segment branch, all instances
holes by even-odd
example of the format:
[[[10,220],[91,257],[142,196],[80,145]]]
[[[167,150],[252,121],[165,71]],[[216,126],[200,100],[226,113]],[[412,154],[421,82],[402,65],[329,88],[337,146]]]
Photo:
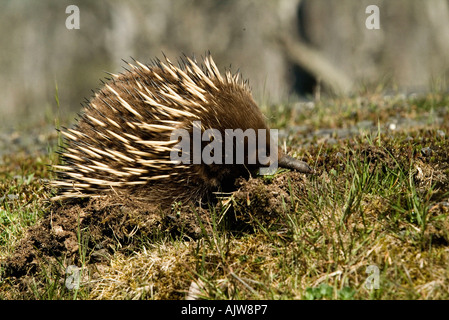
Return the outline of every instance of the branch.
[[[278,42],[282,47],[290,60],[296,63],[321,81],[335,92],[342,94],[349,94],[354,88],[353,80],[344,73],[344,72],[333,65],[317,50],[309,46],[301,41],[286,34],[282,34],[277,37]]]

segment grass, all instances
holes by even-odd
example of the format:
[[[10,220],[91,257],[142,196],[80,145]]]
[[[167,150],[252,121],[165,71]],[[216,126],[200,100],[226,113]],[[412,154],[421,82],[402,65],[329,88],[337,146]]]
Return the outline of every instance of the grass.
[[[80,289],[68,289],[65,281],[76,274],[66,271],[70,262],[61,257],[41,263],[41,270],[22,282],[6,277],[0,278],[0,299],[182,299],[186,297],[212,299],[341,299],[449,299],[449,273],[447,267],[449,259],[449,136],[449,97],[439,93],[432,93],[422,97],[411,97],[367,95],[354,98],[330,99],[307,105],[285,105],[266,108],[271,127],[288,129],[301,124],[304,135],[290,135],[285,144],[294,153],[304,155],[319,174],[305,178],[303,185],[287,178],[277,220],[266,222],[250,211],[262,201],[259,194],[249,194],[244,205],[231,196],[222,210],[210,209],[212,232],[203,231],[203,236],[195,240],[186,238],[182,233],[176,237],[161,233],[156,237],[135,239],[133,246],[117,242],[107,260],[100,263],[88,263],[98,250],[89,245],[89,230],[78,228]],[[41,182],[52,177],[45,164],[56,160],[54,150],[47,155],[6,155],[0,163],[0,259],[6,259],[28,228],[49,212],[47,198],[50,192]],[[349,139],[336,138],[334,142],[305,133],[327,128],[334,130],[353,128],[363,121],[371,121],[376,130],[368,132],[363,129]],[[238,204],[251,219],[251,230],[231,230],[226,218]],[[389,131],[387,124],[393,119],[407,119],[412,125]],[[260,177],[269,190],[272,182],[286,173],[280,172],[273,177]]]
[[[0,164],[0,236],[1,256],[10,251],[19,238],[23,235],[25,228],[35,223],[41,217],[47,209],[47,207],[43,200],[49,194],[42,182],[49,177],[48,169],[47,165],[49,158],[44,155],[34,157],[30,157],[22,155],[11,155],[9,156],[4,156]]]

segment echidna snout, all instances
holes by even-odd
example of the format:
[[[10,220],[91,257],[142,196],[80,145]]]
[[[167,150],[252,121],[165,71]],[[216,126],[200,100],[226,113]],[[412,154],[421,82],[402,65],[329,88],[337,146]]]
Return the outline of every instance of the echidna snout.
[[[183,56],[176,67],[167,57],[164,62],[157,59],[148,65],[137,62],[121,74],[111,74],[111,78],[84,107],[81,117],[73,128],[63,128],[61,132],[66,140],[61,151],[62,163],[53,167],[59,177],[51,183],[59,189],[55,199],[102,196],[112,192],[139,197],[162,206],[168,206],[175,201],[190,202],[204,200],[212,192],[233,184],[236,178],[247,175],[259,167],[261,163],[250,163],[247,156],[242,163],[227,163],[224,154],[221,164],[172,161],[170,156],[179,139],[172,139],[173,133],[182,129],[190,138],[194,138],[194,123],[198,123],[201,134],[213,130],[225,138],[228,129],[239,130],[243,132],[265,130],[269,132],[264,117],[254,101],[247,81],[242,80],[239,73],[233,74],[228,70],[222,76],[209,53],[199,65],[196,60]],[[279,165],[306,173],[312,172],[309,166],[288,156],[280,156]],[[199,142],[204,146],[205,140]]]
[[[314,172],[312,168],[306,163],[287,155],[283,155],[279,158],[278,165],[281,167],[296,170],[302,173],[312,173]]]

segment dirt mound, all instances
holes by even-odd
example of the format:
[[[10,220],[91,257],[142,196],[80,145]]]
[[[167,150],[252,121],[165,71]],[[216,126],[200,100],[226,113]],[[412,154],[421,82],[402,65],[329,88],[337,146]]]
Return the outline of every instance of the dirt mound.
[[[238,190],[213,205],[197,206],[184,206],[175,203],[170,210],[160,210],[157,205],[130,197],[110,196],[70,202],[54,205],[47,216],[36,225],[31,227],[12,255],[8,257],[4,267],[5,276],[19,277],[36,272],[42,260],[51,260],[62,256],[67,263],[75,264],[79,261],[82,251],[87,252],[88,263],[98,261],[120,247],[120,250],[134,250],[139,243],[139,239],[157,238],[162,234],[197,239],[208,233],[215,227],[224,227],[231,231],[249,230],[260,224],[271,224],[279,221],[283,211],[291,205],[290,194],[291,188],[301,188],[306,177],[296,172],[286,172],[272,177],[241,179],[236,182]]]

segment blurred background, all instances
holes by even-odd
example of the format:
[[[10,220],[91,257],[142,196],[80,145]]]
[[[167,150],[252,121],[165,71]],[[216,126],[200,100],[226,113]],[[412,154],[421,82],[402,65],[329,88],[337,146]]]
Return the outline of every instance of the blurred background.
[[[182,53],[199,57],[209,50],[221,71],[230,66],[234,72],[239,69],[250,82],[256,102],[267,104],[313,98],[319,89],[320,94],[358,94],[364,90],[376,90],[402,92],[424,92],[436,86],[445,86],[445,79],[449,71],[449,0],[272,0],[268,1],[252,0],[207,1],[203,0],[141,0],[53,1],[0,0],[0,124],[3,130],[15,130],[28,123],[51,123],[58,112],[62,116],[79,111],[84,98],[91,98],[92,90],[101,86],[100,79],[107,76],[103,71],[120,72],[125,64],[121,59],[148,62],[155,57],[162,58],[162,51],[174,62]],[[77,5],[80,11],[80,29],[66,29],[66,7],[70,5]],[[368,30],[365,23],[370,14],[365,12],[368,5],[379,6],[380,29]],[[56,92],[61,109],[57,109]]]

